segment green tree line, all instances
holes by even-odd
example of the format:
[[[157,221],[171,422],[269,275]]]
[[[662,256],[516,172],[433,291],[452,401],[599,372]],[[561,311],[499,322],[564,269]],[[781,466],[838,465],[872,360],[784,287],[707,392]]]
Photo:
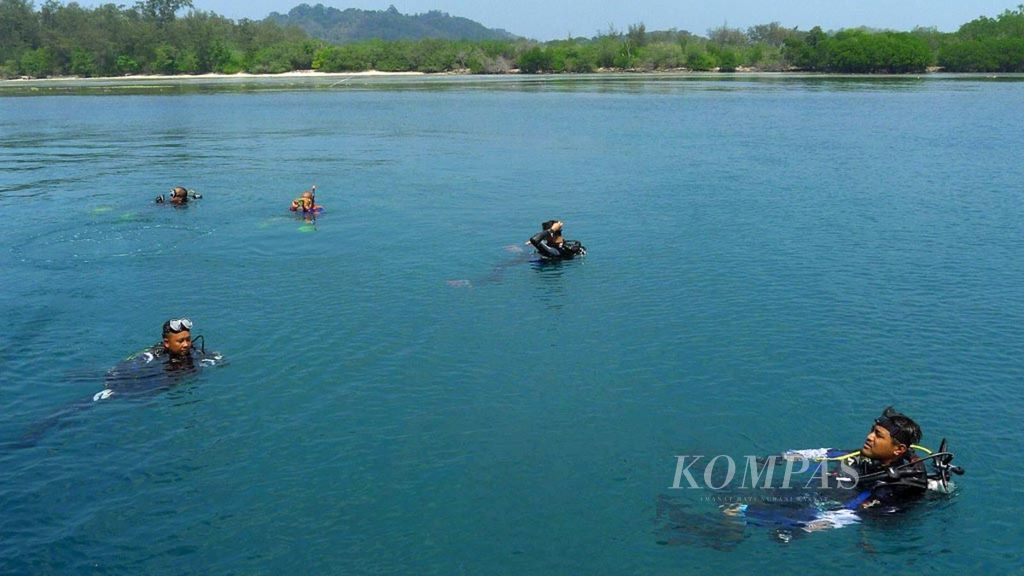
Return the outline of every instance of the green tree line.
[[[59,75],[110,76],[129,74],[198,74],[211,72],[234,73],[243,71],[271,73],[310,68],[314,52],[323,44],[312,40],[299,30],[283,28],[273,23],[244,20],[236,22],[209,12],[190,10],[185,17],[176,14],[192,7],[191,0],[145,0],[130,8],[109,4],[92,9],[84,8],[74,2],[64,5],[54,0],[47,0],[37,12],[30,0],[0,0],[0,75],[43,77]]]
[[[524,73],[590,72],[600,70],[717,70],[725,72],[748,68],[768,71],[795,70],[852,73],[911,73],[936,65],[955,72],[993,71],[1024,72],[1024,4],[993,18],[982,17],[963,25],[957,32],[943,33],[926,27],[903,32],[850,29],[826,32],[817,26],[807,32],[773,23],[741,29],[722,26],[701,37],[686,31],[647,31],[643,23],[630,26],[624,31],[610,29],[591,38],[572,38],[542,43],[524,40],[375,40],[336,45],[313,39],[298,28],[281,26],[273,21],[232,20],[193,8],[191,0],[141,0],[131,7],[106,4],[93,9],[47,0],[37,10],[31,0],[0,0],[0,77],[109,76],[129,74],[276,73],[309,68],[331,73],[368,70],[440,72],[462,70],[483,74],[505,73],[517,69]]]
[[[868,73],[877,72],[905,73],[922,71],[931,66],[938,66],[949,72],[1024,72],[1024,5],[1019,5],[1016,10],[1007,10],[995,18],[981,17],[961,26],[957,32],[946,34],[927,28],[918,28],[910,32],[872,32],[860,29],[844,30],[828,35],[817,26],[805,34],[798,34],[786,39],[784,46],[784,57],[794,67],[805,70],[818,71]]]

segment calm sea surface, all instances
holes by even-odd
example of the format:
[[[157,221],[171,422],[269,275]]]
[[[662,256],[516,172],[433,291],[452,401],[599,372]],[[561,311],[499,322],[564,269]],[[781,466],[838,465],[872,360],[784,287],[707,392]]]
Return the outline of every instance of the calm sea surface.
[[[845,566],[953,573],[1020,571],[1024,536],[1024,357],[1024,81],[1019,78],[749,78],[632,76],[564,79],[341,79],[195,83],[184,87],[161,83],[0,84],[0,574],[690,574],[823,572]],[[791,448],[858,447],[877,413],[890,403],[919,421],[929,448],[946,436],[966,472],[952,498],[930,498],[906,514],[782,540],[770,529],[723,520],[710,490],[671,490],[678,455],[769,454]],[[165,392],[90,404],[109,367],[158,339],[161,322],[182,315],[229,361]],[[544,267],[532,262],[522,243],[550,217],[590,249],[585,260]],[[312,226],[286,211],[290,200],[313,183],[326,210]],[[156,206],[151,199],[179,184],[206,196],[186,209]]]

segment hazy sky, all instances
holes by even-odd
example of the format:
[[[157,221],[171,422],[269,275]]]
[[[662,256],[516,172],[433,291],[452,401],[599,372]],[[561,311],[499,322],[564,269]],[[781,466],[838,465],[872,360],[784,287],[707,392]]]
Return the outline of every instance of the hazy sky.
[[[319,3],[340,9],[353,8],[384,10],[392,3],[403,15],[438,10],[475,20],[490,28],[503,28],[515,34],[541,40],[578,36],[592,36],[613,26],[621,31],[635,23],[643,22],[648,30],[679,29],[705,35],[708,29],[726,24],[740,28],[777,21],[788,27],[796,26],[804,30],[820,24],[825,30],[862,26],[908,30],[916,26],[936,27],[943,31],[954,31],[962,24],[982,15],[993,17],[1020,4],[1023,0],[736,0],[705,1],[689,0],[637,0],[603,1],[569,0],[327,0]],[[243,18],[262,19],[273,11],[285,13],[303,0],[192,0],[195,8],[213,12],[235,19]],[[97,5],[109,2],[132,5],[135,0],[78,0],[81,5]],[[306,0],[307,4],[316,5],[316,0]]]

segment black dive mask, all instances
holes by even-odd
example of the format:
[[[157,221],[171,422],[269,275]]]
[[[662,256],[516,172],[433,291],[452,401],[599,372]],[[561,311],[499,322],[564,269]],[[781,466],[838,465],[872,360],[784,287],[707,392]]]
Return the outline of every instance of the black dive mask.
[[[893,440],[909,447],[913,442],[914,431],[911,429],[905,429],[892,420],[893,416],[902,415],[890,406],[883,411],[882,415],[875,419],[875,424],[887,430]]]

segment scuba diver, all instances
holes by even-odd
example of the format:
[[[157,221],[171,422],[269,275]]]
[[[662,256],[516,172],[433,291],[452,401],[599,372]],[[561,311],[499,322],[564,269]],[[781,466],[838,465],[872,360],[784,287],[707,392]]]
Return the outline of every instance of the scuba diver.
[[[902,511],[921,498],[930,490],[941,493],[950,493],[954,488],[949,474],[963,475],[963,469],[952,465],[953,454],[946,451],[946,439],[942,440],[938,451],[934,452],[918,445],[922,437],[922,430],[912,419],[888,406],[874,422],[861,448],[854,451],[828,449],[794,450],[782,454],[782,461],[810,460],[818,463],[804,487],[808,489],[820,479],[822,491],[798,499],[799,505],[735,504],[722,507],[725,514],[744,518],[755,524],[765,524],[781,530],[780,538],[787,541],[791,536],[789,529],[795,528],[809,532],[857,523],[863,514],[888,514]],[[829,471],[829,463],[838,463],[837,470]],[[924,465],[932,461],[932,473]],[[915,450],[925,452],[925,456],[919,456]]]
[[[528,243],[532,245],[543,259],[552,260],[565,260],[586,255],[586,248],[578,241],[565,241],[562,235],[563,222],[556,220],[550,220],[542,223],[542,230],[529,239]]]
[[[874,423],[858,453],[840,461],[855,472],[855,486],[861,490],[855,499],[847,503],[847,508],[863,510],[878,507],[894,511],[902,505],[921,498],[928,490],[928,474],[923,461],[915,452],[913,447],[922,439],[922,429],[911,419],[888,406]]]
[[[195,340],[201,341],[199,351],[194,348],[191,333],[193,323],[187,318],[166,320],[162,327],[162,341],[128,357],[107,372],[105,389],[95,394],[92,399],[96,401],[107,399],[116,394],[137,394],[161,390],[171,387],[184,377],[197,372],[200,367],[213,366],[222,363],[223,358],[220,353],[206,353],[204,337],[200,336]]]
[[[27,448],[35,445],[50,431],[72,425],[75,415],[93,406],[98,402],[115,396],[129,398],[151,395],[170,388],[198,372],[201,368],[223,365],[223,356],[216,352],[206,353],[203,336],[192,339],[191,332],[193,324],[187,317],[165,321],[162,328],[163,338],[160,342],[127,358],[107,371],[104,378],[104,390],[66,407],[30,427],[22,436],[20,440],[10,445],[15,448]]]
[[[202,195],[194,191],[191,191],[179,186],[171,189],[169,198],[165,199],[163,194],[159,195],[155,200],[155,203],[159,204],[170,203],[171,205],[180,206],[186,205],[190,199],[201,199]]]
[[[316,204],[315,195],[317,187],[314,185],[310,190],[304,191],[300,197],[293,200],[289,209],[291,212],[301,212],[304,214],[315,214],[323,211],[323,207]]]

